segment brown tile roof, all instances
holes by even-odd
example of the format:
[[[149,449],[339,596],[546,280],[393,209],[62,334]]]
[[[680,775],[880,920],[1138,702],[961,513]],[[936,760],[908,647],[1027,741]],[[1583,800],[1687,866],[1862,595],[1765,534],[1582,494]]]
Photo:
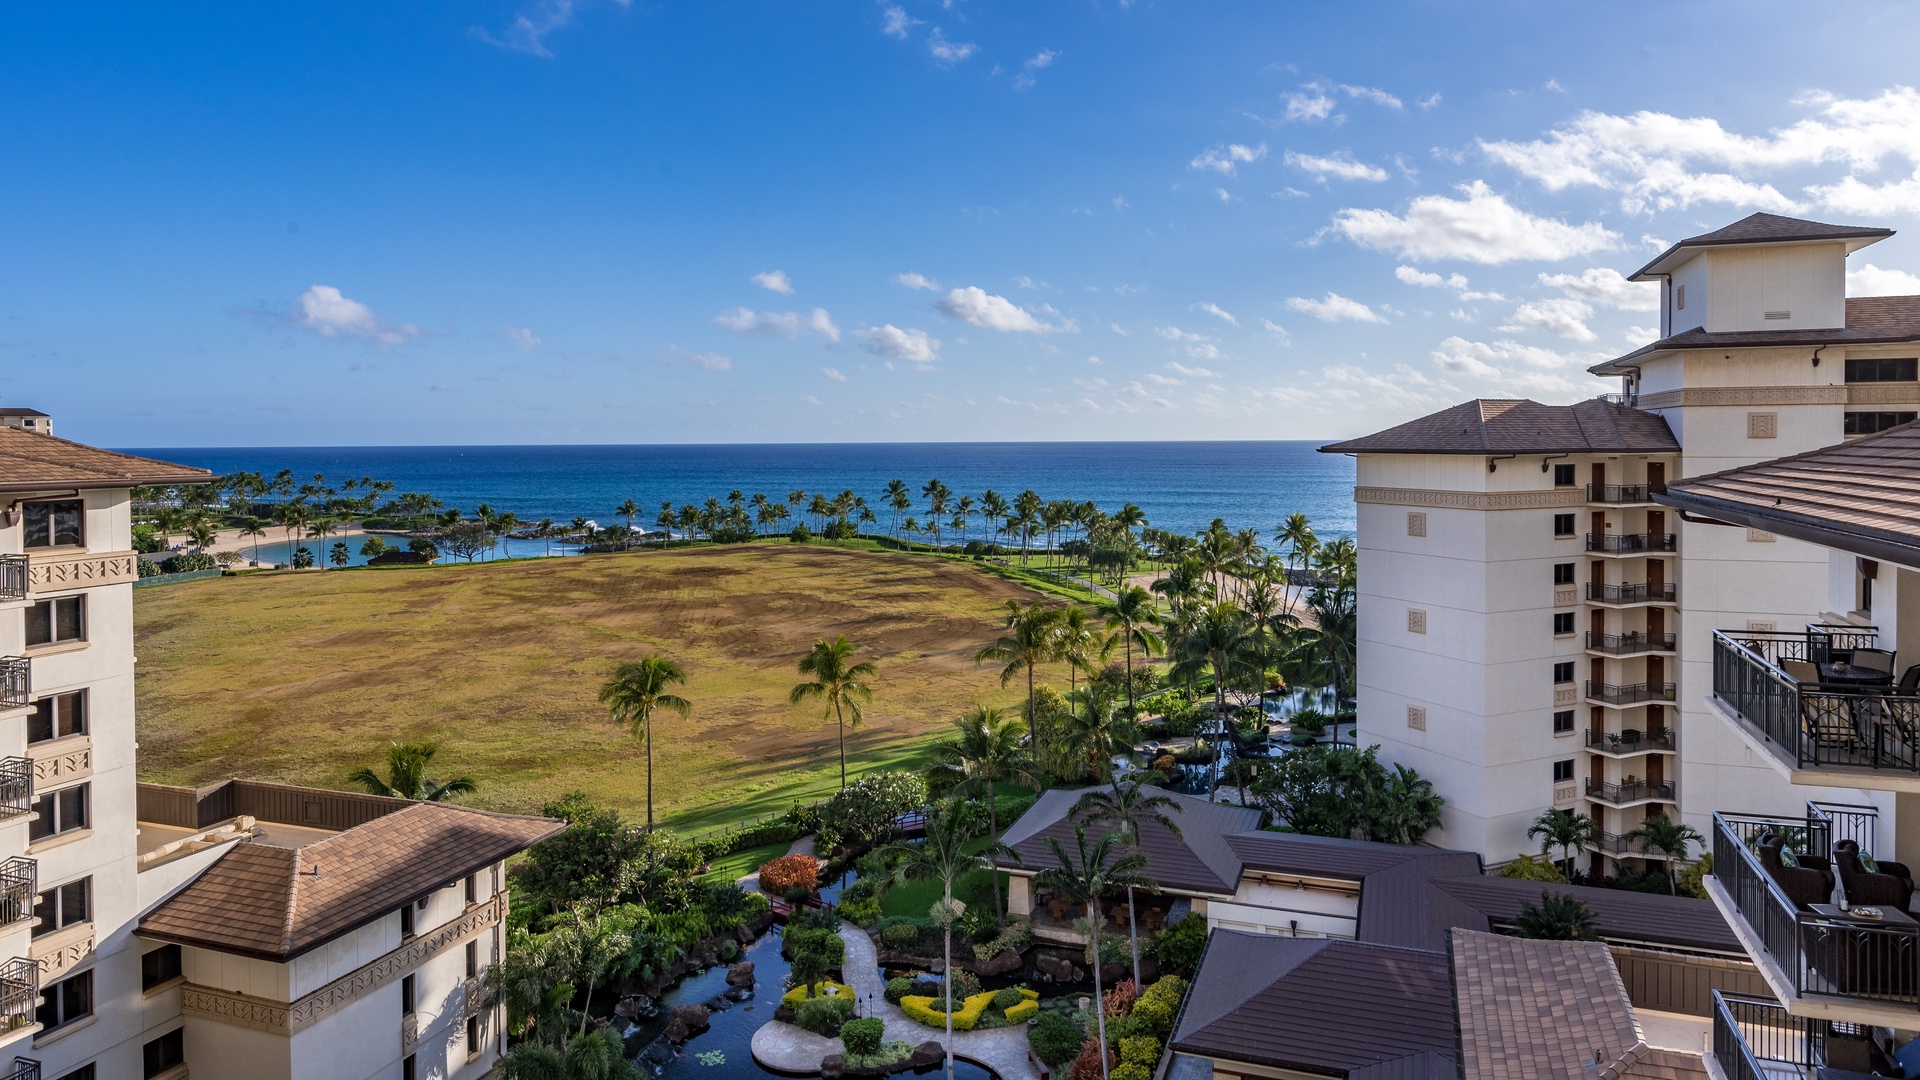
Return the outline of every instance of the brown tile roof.
[[[285,848],[242,842],[140,921],[138,932],[144,936],[275,961],[289,960],[520,851],[565,828],[560,821],[421,802],[301,848]]]
[[[1878,227],[1835,225],[1765,213],[1756,213],[1720,229],[1684,239],[1674,244],[1644,267],[1630,276],[1628,280],[1641,280],[1643,275],[1657,273],[1678,253],[1686,249],[1747,244],[1853,240],[1872,242],[1894,235],[1894,230]],[[1864,245],[1849,245],[1848,251]]]
[[[1920,423],[1910,423],[1880,433],[1801,454],[1671,482],[1661,501],[1705,517],[1777,533],[1870,558],[1920,567]]]
[[[49,415],[33,408],[17,407],[0,407],[0,416],[44,417]]]
[[[0,426],[0,493],[78,488],[98,488],[207,483],[213,475],[206,470],[112,452],[44,434]]]
[[[1744,949],[1713,903],[1700,899],[1585,886],[1556,885],[1483,875],[1437,878],[1429,884],[1472,909],[1492,924],[1512,923],[1525,903],[1539,903],[1543,891],[1572,894],[1595,914],[1597,932],[1607,941],[1624,944],[1639,942],[1683,948],[1738,953]]]
[[[1699,327],[1668,337],[1588,369],[1590,373],[1600,375],[1624,374],[1623,368],[1652,353],[1673,350],[1796,346],[1816,349],[1823,345],[1882,344],[1920,341],[1920,296],[1848,297],[1845,302],[1846,327],[1829,329],[1771,330],[1710,333]]]
[[[1447,958],[1442,953],[1327,939],[1291,938],[1215,929],[1172,1040],[1180,1052],[1330,1075],[1406,1079],[1431,1077],[1436,1058],[1449,1076],[1456,1052]]]
[[[1175,793],[1164,792],[1180,809],[1167,815],[1179,829],[1179,836],[1151,819],[1140,822],[1140,849],[1148,858],[1146,872],[1167,888],[1203,893],[1230,894],[1237,888],[1243,864],[1230,843],[1230,835],[1258,828],[1260,811],[1217,803]],[[1047,792],[1003,834],[1002,842],[1019,854],[1019,861],[1001,858],[1001,866],[1043,869],[1058,864],[1046,841],[1054,838],[1070,856],[1075,854],[1074,829],[1068,815],[1086,789],[1054,789]],[[1090,842],[1097,830],[1089,828]]]
[[[1322,453],[1491,454],[1614,452],[1675,453],[1680,448],[1665,420],[1655,414],[1594,398],[1567,406],[1552,406],[1529,400],[1476,399],[1371,435],[1320,447]]]

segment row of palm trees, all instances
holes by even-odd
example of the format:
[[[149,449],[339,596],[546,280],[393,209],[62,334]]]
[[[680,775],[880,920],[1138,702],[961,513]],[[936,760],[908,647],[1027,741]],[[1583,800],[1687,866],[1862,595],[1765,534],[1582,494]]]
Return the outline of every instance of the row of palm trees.
[[[1601,830],[1598,822],[1591,816],[1575,811],[1548,808],[1527,829],[1529,839],[1540,839],[1542,856],[1556,848],[1560,850],[1562,872],[1569,882],[1574,879],[1574,862],[1578,852],[1600,841]],[[1672,818],[1663,811],[1648,815],[1639,825],[1622,835],[1622,839],[1636,843],[1643,854],[1665,856],[1664,866],[1670,892],[1676,891],[1674,864],[1687,860],[1693,845],[1705,843],[1705,837],[1692,827]]]

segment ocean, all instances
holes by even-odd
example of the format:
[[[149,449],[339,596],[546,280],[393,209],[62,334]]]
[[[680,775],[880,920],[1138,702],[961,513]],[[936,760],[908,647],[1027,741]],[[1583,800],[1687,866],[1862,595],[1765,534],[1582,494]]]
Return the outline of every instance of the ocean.
[[[883,495],[889,479],[904,479],[915,496],[914,516],[925,519],[921,485],[936,476],[957,496],[993,489],[1010,500],[1029,487],[1046,500],[1092,501],[1109,513],[1129,501],[1140,505],[1153,527],[1188,533],[1204,530],[1216,516],[1236,530],[1251,527],[1268,536],[1292,512],[1306,513],[1322,537],[1353,533],[1354,462],[1349,457],[1316,453],[1315,443],[1295,441],[1227,442],[989,443],[356,447],[129,448],[127,452],[223,472],[252,471],[268,476],[287,468],[302,482],[323,473],[332,487],[348,477],[392,480],[398,492],[425,492],[470,513],[481,502],[525,520],[589,518],[604,526],[621,522],[613,509],[629,497],[646,509],[639,521],[650,524],[662,501],[699,504],[735,490],[782,500],[793,490],[834,495],[848,488],[867,499],[884,526],[890,519]]]

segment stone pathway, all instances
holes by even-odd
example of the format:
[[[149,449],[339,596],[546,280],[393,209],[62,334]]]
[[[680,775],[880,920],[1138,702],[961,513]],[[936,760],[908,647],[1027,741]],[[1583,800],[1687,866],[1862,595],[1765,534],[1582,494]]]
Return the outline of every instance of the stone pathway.
[[[846,947],[842,971],[846,982],[856,993],[859,1016],[879,1015],[885,1022],[885,1038],[917,1045],[928,1040],[943,1041],[945,1030],[926,1027],[906,1017],[898,1007],[886,1001],[874,945],[868,933],[844,922],[839,930]],[[838,1038],[826,1038],[781,1022],[769,1022],[756,1031],[751,1042],[753,1057],[764,1066],[781,1072],[816,1073],[824,1056],[842,1051]],[[1005,1028],[954,1033],[952,1050],[956,1056],[988,1067],[1003,1080],[1039,1080],[1027,1059],[1027,1030],[1023,1024]]]

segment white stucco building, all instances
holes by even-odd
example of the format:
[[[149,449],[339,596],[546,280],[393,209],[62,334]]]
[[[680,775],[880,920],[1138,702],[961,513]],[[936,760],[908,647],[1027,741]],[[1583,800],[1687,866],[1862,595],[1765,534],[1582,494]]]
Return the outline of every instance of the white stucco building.
[[[1892,232],[1757,214],[1718,231],[1681,241],[1630,277],[1661,288],[1661,339],[1592,370],[1624,379],[1622,396],[1561,407],[1514,401],[1473,401],[1386,431],[1323,448],[1357,456],[1360,566],[1359,740],[1432,778],[1449,803],[1437,843],[1477,851],[1493,863],[1539,849],[1525,828],[1547,806],[1584,811],[1601,825],[1594,865],[1641,852],[1621,837],[1649,813],[1675,813],[1705,834],[1717,805],[1793,812],[1810,799],[1872,804],[1891,819],[1891,798],[1848,788],[1795,788],[1706,710],[1714,629],[1799,629],[1807,623],[1869,624],[1858,603],[1834,606],[1826,551],[1761,530],[1700,526],[1652,500],[1668,481],[1811,450],[1912,419],[1919,405],[1920,297],[1845,298],[1846,257]]]

